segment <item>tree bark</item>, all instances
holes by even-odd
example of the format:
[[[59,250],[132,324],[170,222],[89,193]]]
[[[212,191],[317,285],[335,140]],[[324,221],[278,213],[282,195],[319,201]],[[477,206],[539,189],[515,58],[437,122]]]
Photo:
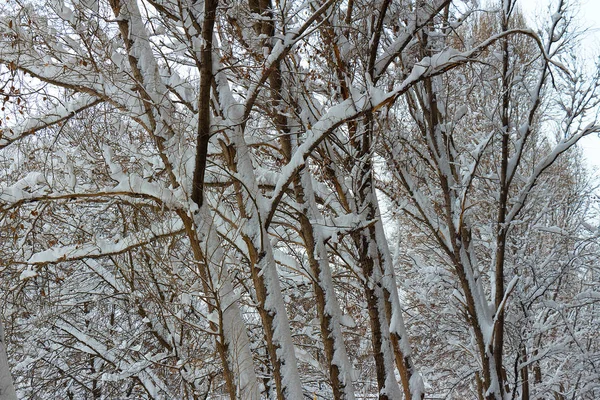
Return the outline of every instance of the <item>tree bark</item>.
[[[8,362],[8,358],[6,349],[6,345],[3,322],[0,319],[0,400],[17,400],[17,398]]]

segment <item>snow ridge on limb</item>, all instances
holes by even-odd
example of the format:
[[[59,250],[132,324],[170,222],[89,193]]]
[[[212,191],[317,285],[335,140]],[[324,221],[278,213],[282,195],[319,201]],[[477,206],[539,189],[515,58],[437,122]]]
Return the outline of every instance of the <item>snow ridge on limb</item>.
[[[396,275],[387,239],[383,227],[383,223],[379,209],[377,208],[377,218],[375,224],[375,239],[384,276],[382,283],[391,306],[390,325],[390,334],[395,336],[394,340],[396,340],[399,352],[396,356],[402,359],[396,361],[397,364],[402,363],[405,368],[399,368],[401,375],[401,379],[408,380],[408,386],[413,400],[421,400],[425,394],[423,383],[423,379],[414,366],[412,359],[412,352],[402,313],[402,309],[398,294],[398,289],[396,285]],[[377,206],[377,199],[373,202]],[[377,196],[374,192],[373,197]],[[402,384],[406,385],[407,381]]]
[[[556,145],[552,151],[536,164],[531,174],[527,179],[527,182],[520,192],[516,199],[514,204],[510,209],[507,214],[505,223],[509,226],[514,220],[522,209],[532,189],[544,171],[553,164],[560,155],[577,144],[580,139],[591,134],[600,132],[600,125],[594,124],[592,123],[568,139],[564,139]]]
[[[146,103],[145,106],[149,117],[153,119],[152,123],[156,135],[167,140],[175,134],[169,124],[174,114],[174,108],[168,96],[169,92],[160,74],[160,69],[153,53],[147,31],[141,16],[140,10],[136,2],[126,1],[122,3],[118,0],[113,0],[111,4],[118,20],[117,22],[123,35],[126,49],[129,55],[129,63],[135,79],[140,86],[139,90]]]
[[[436,0],[430,7],[432,11],[427,16],[423,17],[416,16],[410,20],[409,24],[395,41],[383,50],[383,54],[374,62],[374,78],[376,79],[382,75],[395,58],[397,58],[401,53],[415,38],[415,34],[427,24],[431,21],[431,19],[452,2],[452,0]],[[422,12],[421,7],[417,7],[417,13]]]
[[[138,247],[144,246],[161,238],[169,237],[181,234],[184,230],[180,219],[175,218],[162,224],[162,226],[155,226],[135,236],[130,236],[114,239],[98,239],[94,242],[77,245],[59,246],[53,247],[33,254],[25,263],[31,265],[41,265],[58,262],[80,260],[88,258],[99,258],[123,253]]]
[[[18,127],[7,127],[0,131],[0,149],[37,132],[43,129],[62,123],[81,112],[102,102],[102,100],[90,95],[84,94],[78,98],[70,101],[63,105],[58,105],[52,110],[45,112],[44,115],[37,118],[32,117]]]
[[[175,188],[187,181],[184,177],[178,176],[176,167],[182,158],[182,154],[176,154],[180,146],[172,146],[170,141],[178,141],[182,135],[178,135],[174,129],[173,117],[176,115],[174,106],[169,97],[169,91],[161,75],[161,71],[152,49],[147,30],[137,3],[130,1],[111,0],[110,4],[116,17],[120,32],[123,38],[129,66],[136,84],[136,90],[142,105],[147,130],[153,139],[159,151],[160,158],[165,166],[171,185]]]
[[[323,318],[330,323],[326,330],[333,338],[333,356],[331,362],[338,370],[338,376],[345,400],[354,400],[353,369],[346,348],[341,329],[341,322],[342,316],[340,306],[334,288],[331,268],[328,261],[329,256],[325,244],[324,236],[321,228],[316,224],[312,224],[313,243],[306,245],[313,248],[312,261],[318,263],[318,276],[314,277],[323,292],[324,302]],[[306,168],[299,173],[304,196],[304,212],[308,221],[319,221],[324,222],[317,206],[311,178]]]

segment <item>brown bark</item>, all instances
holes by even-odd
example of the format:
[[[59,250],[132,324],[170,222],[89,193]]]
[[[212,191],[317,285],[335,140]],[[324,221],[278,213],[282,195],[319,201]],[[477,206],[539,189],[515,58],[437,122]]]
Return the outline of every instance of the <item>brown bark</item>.
[[[150,95],[144,86],[144,76],[138,64],[139,61],[132,52],[133,40],[130,36],[130,25],[129,21],[121,16],[122,5],[120,0],[109,0],[109,2],[114,14],[118,19],[117,23],[128,55],[128,59],[132,74],[138,84],[136,88],[143,102],[144,110],[145,114],[148,118],[149,124],[147,131],[159,150],[159,155],[166,169],[170,181],[174,188],[179,186],[165,151],[165,144],[166,138],[156,132],[158,122],[153,109],[153,102]],[[172,130],[168,133],[172,134]]]
[[[213,78],[212,63],[212,54],[213,32],[215,23],[218,0],[205,0],[204,20],[202,26],[202,38],[205,44],[201,52],[200,67],[200,85],[198,99],[198,116],[197,143],[194,174],[193,178],[191,199],[201,208],[204,198],[204,179],[206,167],[208,144],[210,137],[211,122],[210,119],[210,102],[211,86]]]
[[[324,347],[324,351],[329,371],[329,375],[334,399],[345,399],[343,383],[340,379],[340,372],[338,366],[333,361],[335,348],[334,343],[334,334],[332,328],[332,316],[325,311],[325,293],[320,281],[321,271],[321,266],[315,255],[315,239],[312,225],[305,213],[299,213],[298,217],[300,222],[301,235],[306,249],[306,254],[313,277],[312,284],[314,290],[320,329]],[[278,112],[273,117],[277,128],[281,135],[280,141],[286,162],[290,161],[292,157],[292,148],[287,117]],[[271,96],[276,107],[283,104],[282,92],[283,88],[280,66],[277,62],[276,70],[271,74],[270,79]],[[305,194],[300,178],[297,174],[293,182],[295,200],[302,205],[306,204]]]
[[[404,393],[406,399],[411,399],[410,384],[410,380],[412,376],[413,368],[411,358],[405,356],[401,349],[400,345],[401,337],[394,332],[390,332],[390,336],[392,345],[394,352],[395,362],[398,369]],[[390,297],[391,295],[388,291],[384,289],[384,293],[386,313],[388,320],[390,320],[392,315],[392,311]]]
[[[503,57],[502,70],[502,113],[501,117],[502,129],[499,201],[498,208],[495,263],[495,296],[494,300],[497,315],[494,330],[492,349],[501,397],[504,392],[504,378],[501,373],[503,369],[503,351],[505,320],[505,313],[502,304],[505,295],[504,270],[506,248],[507,230],[505,223],[509,188],[508,173],[509,145],[509,117],[510,97],[509,60],[508,39],[504,38],[501,45]],[[509,15],[503,15],[502,30],[507,32]]]
[[[257,250],[251,238],[242,233],[244,242],[245,242],[249,253],[248,257],[250,264],[251,274],[258,304],[258,311],[263,325],[267,352],[272,370],[277,399],[282,400],[286,399],[281,372],[282,365],[281,360],[277,353],[278,347],[273,340],[274,328],[274,315],[267,311],[265,306],[267,297],[267,289],[264,280],[263,275],[258,265],[264,255]],[[248,217],[245,206],[245,200],[242,192],[244,189],[240,183],[236,181],[234,185],[236,200],[240,209],[242,219]],[[226,159],[229,169],[234,172],[238,171],[236,150],[234,146],[229,147],[224,142],[220,145],[227,149],[228,155]]]
[[[478,400],[484,400],[483,394],[484,392],[484,385],[482,380],[478,371],[476,373],[475,371],[475,376]]]
[[[526,365],[522,366],[520,371],[522,384],[521,382],[522,389],[521,392],[521,400],[530,400],[529,379],[529,367],[525,364],[527,360],[527,352],[525,347],[523,346],[521,354],[521,362]]]
[[[387,372],[385,366],[383,350],[383,333],[381,329],[381,317],[379,307],[380,296],[382,297],[381,283],[374,284],[371,279],[373,271],[373,261],[368,255],[368,242],[361,232],[357,232],[353,237],[355,243],[358,248],[359,262],[366,280],[363,286],[364,294],[368,309],[371,332],[371,338],[373,351],[373,355],[375,363],[376,376],[379,392],[385,387]],[[379,400],[390,400],[387,395],[380,394]]]
[[[306,249],[306,253],[313,277],[312,284],[315,296],[320,329],[324,347],[325,356],[329,371],[329,375],[334,399],[344,399],[344,387],[340,378],[340,372],[338,367],[333,361],[335,348],[334,343],[334,335],[332,327],[332,316],[325,311],[325,293],[320,281],[321,271],[321,266],[316,257],[315,239],[312,225],[308,218],[305,214],[301,213],[298,215],[300,223],[301,235]],[[300,204],[305,204],[305,194],[299,177],[296,177],[293,181],[296,201]],[[287,142],[283,146],[288,162],[291,158],[291,152],[286,151],[291,148],[288,135],[284,135],[281,142]]]
[[[368,228],[354,232],[352,236],[359,258],[358,263],[362,270],[365,281],[363,287],[369,315],[373,351],[379,392],[386,387],[386,379],[388,374],[393,374],[393,371],[386,370],[383,340],[390,340],[389,333],[387,338],[383,337],[384,331],[382,325],[389,325],[389,321],[385,311],[387,307],[382,283],[374,280],[374,276],[383,276],[383,270],[375,271],[375,268],[382,268],[370,254],[371,243],[375,242],[375,228],[372,226]],[[362,165],[357,180],[361,184],[354,190],[358,207],[365,210],[365,220],[373,220],[376,216],[372,201],[373,184],[372,179],[372,167],[370,151],[373,125],[373,114],[368,112],[363,123],[363,131],[357,130],[350,139],[356,152],[355,157]],[[380,400],[388,400],[388,395],[380,393]],[[383,310],[379,305],[383,305]]]
[[[247,244],[251,266],[251,272],[257,299],[259,305],[258,310],[264,327],[265,341],[273,373],[273,379],[275,383],[276,394],[278,400],[284,400],[287,398],[285,392],[281,373],[282,365],[282,360],[277,354],[278,347],[274,342],[274,315],[267,311],[265,306],[267,297],[267,291],[261,270],[257,266],[263,256],[257,252],[250,238],[246,236],[244,240]]]
[[[194,258],[197,263],[204,294],[213,294],[214,304],[207,300],[207,305],[209,313],[217,311],[219,316],[219,321],[223,320],[218,303],[220,299],[216,292],[211,286],[211,279],[206,258],[198,240],[194,222],[190,216],[183,212],[178,212],[179,217],[183,220],[186,233],[190,242]],[[218,333],[215,339],[216,348],[223,367],[223,376],[230,399],[236,399],[237,391],[233,374],[229,364],[228,356],[229,352],[228,346],[222,328],[222,323],[218,325],[210,320],[209,324],[212,331]]]

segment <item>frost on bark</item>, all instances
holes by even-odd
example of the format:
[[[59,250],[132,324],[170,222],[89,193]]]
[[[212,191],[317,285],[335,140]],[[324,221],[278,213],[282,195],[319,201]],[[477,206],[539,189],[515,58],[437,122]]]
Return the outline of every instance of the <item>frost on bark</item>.
[[[350,1],[190,0],[8,1],[0,6],[0,282],[9,333],[0,345],[10,347],[10,361],[0,352],[1,383],[7,382],[10,363],[17,390],[25,397],[66,398],[206,399],[210,398],[299,400],[305,398],[415,400],[426,398],[598,398],[598,234],[594,193],[575,146],[579,140],[600,130],[591,116],[599,103],[597,74],[586,75],[573,54],[569,10],[560,0],[540,31],[529,29],[514,0],[482,5],[469,1],[354,0]]]
[[[4,329],[2,321],[0,319],[0,400],[16,400],[17,398],[12,379],[11,372],[8,361]]]

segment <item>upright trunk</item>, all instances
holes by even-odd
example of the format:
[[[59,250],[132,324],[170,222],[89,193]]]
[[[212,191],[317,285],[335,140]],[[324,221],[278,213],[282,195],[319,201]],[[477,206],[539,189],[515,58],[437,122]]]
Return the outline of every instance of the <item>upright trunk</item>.
[[[382,278],[381,287],[375,288],[371,283],[367,283],[364,288],[369,311],[378,385],[381,392],[385,387],[387,378],[393,374],[393,361],[391,367],[386,366],[386,357],[381,353],[382,347],[386,347],[389,341],[392,347],[395,363],[400,375],[405,398],[421,398],[421,380],[413,367],[410,355],[410,348],[405,331],[395,280],[395,275],[384,232],[382,222],[379,218],[375,223],[375,229],[370,229],[364,236],[365,242],[355,234],[354,242],[359,252],[361,267],[366,277],[374,274],[373,268],[377,268]],[[357,195],[354,212],[361,210],[378,219],[378,207],[372,180],[372,167],[370,159],[370,142],[372,134],[370,126],[362,139],[367,141],[361,144],[357,133],[360,124],[354,121],[347,123],[354,150],[363,165],[357,169],[361,172],[358,181],[366,185],[362,191],[354,191]],[[335,31],[331,20],[324,20],[324,39],[334,56],[330,64],[336,73],[339,94],[345,101],[350,95],[348,75],[346,69],[346,61],[342,59],[341,46],[336,39]],[[374,31],[368,66],[369,72],[376,82],[375,63],[384,18],[390,1],[383,1]],[[334,169],[328,169],[328,173],[334,184],[342,202],[349,213],[352,207],[345,194],[351,192],[344,189],[342,181],[335,176]],[[350,2],[345,23],[349,24],[353,8]],[[377,249],[375,254],[369,254],[369,248]],[[372,119],[372,115],[368,114],[367,120]],[[381,316],[379,306],[383,309]]]
[[[13,384],[13,382],[8,363],[8,360],[6,348],[6,344],[3,324],[0,318],[0,400],[17,400],[16,393]]]
[[[419,400],[424,396],[421,377],[414,370],[410,355],[410,347],[405,329],[399,301],[396,283],[396,277],[388,247],[379,210],[373,179],[374,173],[371,158],[371,148],[373,132],[373,112],[368,112],[365,118],[364,132],[359,140],[360,145],[354,147],[358,150],[359,162],[363,163],[359,171],[358,209],[366,211],[366,217],[370,220],[375,220],[375,225],[364,231],[361,245],[362,251],[361,258],[367,262],[363,266],[363,271],[368,279],[375,272],[382,275],[380,285],[382,292],[380,301],[385,315],[378,317],[380,323],[387,325],[381,327],[381,334],[390,335],[382,339],[391,343],[395,364],[399,372],[405,399]],[[381,37],[384,32],[384,27],[387,14],[392,1],[388,0],[383,0],[377,12],[373,14],[371,24],[372,30],[367,68],[368,75],[376,83],[378,78],[375,67],[378,56]],[[370,288],[366,288],[367,299],[373,295]],[[368,310],[374,310],[371,303]],[[393,366],[391,371],[386,371],[386,375],[393,371]],[[424,7],[419,5],[418,10]]]
[[[494,294],[495,292],[494,303],[496,311],[492,348],[498,383],[498,393],[501,398],[504,392],[503,361],[503,352],[505,316],[504,308],[502,304],[505,296],[505,278],[504,270],[507,234],[508,227],[505,225],[509,190],[508,168],[510,135],[509,131],[510,93],[509,67],[510,59],[507,37],[502,42],[502,53],[503,57],[502,68],[502,79],[501,142],[500,189],[497,216],[496,239],[495,267],[494,276],[495,283]],[[509,16],[513,5],[511,0],[504,0],[503,12],[502,31],[508,31]]]
[[[377,246],[377,237],[375,225],[355,232],[352,236],[358,254],[360,266],[365,279],[363,286],[368,309],[371,330],[373,351],[375,362],[380,399],[384,400],[401,398],[401,392],[395,377],[394,359],[394,351],[390,333],[390,321],[386,310],[390,309],[386,297],[386,287],[391,287],[384,281],[392,277],[385,275],[380,262],[380,257]],[[371,221],[379,217],[375,204],[371,155],[371,146],[373,131],[373,113],[367,113],[363,122],[351,140],[355,152],[354,156],[357,161],[356,169],[358,186],[353,188],[356,198],[356,209],[362,211],[362,220]],[[407,393],[410,397],[410,388]]]
[[[250,151],[245,141],[242,128],[243,108],[233,97],[226,78],[221,75],[216,75],[216,85],[222,114],[230,128],[228,131],[231,136],[233,156],[229,167],[238,178],[241,184],[237,188],[238,205],[243,219],[241,233],[248,250],[251,272],[258,303],[258,310],[263,324],[267,349],[273,372],[277,398],[281,400],[303,400],[302,389],[289,322],[282,294],[272,246],[264,222],[266,218],[264,205],[268,203],[259,190]]]
[[[522,386],[521,395],[521,400],[530,400],[529,379],[529,369],[526,363],[527,359],[527,349],[523,345],[520,359],[523,364],[520,371],[521,377],[521,388]]]
[[[273,373],[278,400],[301,400],[303,397],[289,322],[285,308],[272,248],[268,239],[262,241],[260,237],[266,237],[267,231],[261,226],[261,231],[253,234],[247,231],[243,233],[244,240],[248,246],[252,277],[259,306],[258,310],[264,327],[265,339]],[[249,200],[244,195],[246,203]],[[243,224],[247,226],[253,222]]]
[[[210,105],[213,77],[213,36],[218,0],[205,0],[204,5],[204,16],[201,33],[204,44],[199,56],[200,84],[198,99],[198,119],[195,167],[193,176],[191,198],[200,208],[193,218],[181,214],[196,259],[198,263],[204,291],[214,296],[214,304],[209,304],[209,312],[218,314],[218,324],[210,322],[217,333],[216,345],[223,367],[223,376],[231,399],[260,399],[258,382],[255,373],[249,339],[229,274],[225,266],[223,249],[207,208],[204,204],[204,179],[207,162],[207,155],[211,129]],[[203,252],[203,245],[209,256]]]
[[[438,108],[439,103],[445,104],[443,96],[438,89],[442,84],[434,78],[424,79],[422,87],[415,88],[414,96],[407,99],[414,115],[423,114],[422,120],[418,125],[430,159],[436,175],[441,193],[440,198],[436,200],[438,210],[433,211],[432,215],[439,214],[447,230],[445,237],[437,232],[431,232],[451,261],[465,297],[466,314],[468,322],[474,334],[482,370],[477,379],[478,387],[481,387],[481,397],[487,399],[501,399],[504,386],[504,380],[494,348],[495,334],[490,337],[488,328],[494,328],[494,318],[491,314],[489,304],[481,283],[477,278],[477,258],[471,243],[471,228],[462,208],[461,196],[458,190],[460,179],[455,156],[456,152],[452,138],[444,127],[448,125],[448,120],[443,109]],[[425,29],[421,34],[421,57],[431,56],[430,50],[436,45],[431,41],[428,33]],[[412,195],[413,188],[408,181],[408,177],[402,176],[403,183]],[[432,230],[440,222],[429,223]],[[428,216],[424,212],[423,217],[428,220]],[[417,199],[417,205],[421,205]]]
[[[180,214],[184,224],[194,254],[204,293],[214,301],[208,304],[208,312],[216,314],[218,323],[211,322],[211,329],[216,332],[216,348],[223,367],[223,376],[230,398],[256,400],[260,399],[260,390],[257,377],[255,373],[252,354],[250,348],[250,341],[230,275],[226,267],[223,249],[206,205],[203,205],[193,219],[185,214]],[[208,253],[212,257],[205,257]]]
[[[203,192],[205,171],[206,167],[208,146],[210,135],[211,126],[210,115],[210,106],[211,84],[213,80],[212,60],[213,42],[213,33],[216,17],[216,11],[218,4],[218,0],[204,0],[204,18],[202,26],[202,37],[204,44],[200,53],[200,85],[198,99],[198,113],[197,144],[191,199],[201,208],[204,199]]]
[[[351,370],[352,366],[348,357],[342,334],[340,321],[341,311],[333,285],[333,281],[326,248],[322,233],[312,225],[310,221],[317,221],[319,217],[315,211],[316,205],[309,174],[303,169],[301,181],[294,182],[297,200],[304,209],[304,214],[300,218],[302,237],[306,247],[309,263],[313,277],[313,286],[317,303],[317,311],[320,323],[321,336],[324,344],[325,355],[329,369],[331,384],[334,398],[347,400],[354,399],[354,393]]]
[[[324,240],[322,233],[313,224],[323,218],[317,208],[311,177],[308,170],[304,169],[293,180],[294,193],[296,202],[300,205],[301,211],[298,216],[300,224],[301,236],[306,248],[306,254],[312,274],[316,305],[324,351],[329,371],[329,375],[334,399],[354,400],[354,392],[351,373],[351,368],[342,334],[340,321],[341,311],[333,285],[333,281]],[[276,127],[281,134],[281,145],[286,162],[290,162],[293,155],[293,143],[287,117],[280,112],[275,111],[274,117]],[[281,72],[281,67],[279,63],[270,77],[271,95],[274,101],[274,108],[283,107],[284,101],[282,94],[283,86]]]
[[[412,361],[410,344],[406,330],[402,313],[396,282],[396,276],[386,236],[385,235],[377,201],[376,193],[374,191],[371,197],[373,205],[372,206],[376,211],[375,235],[370,238],[375,241],[371,245],[377,246],[379,262],[382,267],[384,277],[383,282],[384,297],[386,308],[386,313],[390,323],[390,335],[394,352],[396,366],[398,369],[404,393],[406,399],[419,400],[424,398],[423,382],[421,376],[414,366]]]

